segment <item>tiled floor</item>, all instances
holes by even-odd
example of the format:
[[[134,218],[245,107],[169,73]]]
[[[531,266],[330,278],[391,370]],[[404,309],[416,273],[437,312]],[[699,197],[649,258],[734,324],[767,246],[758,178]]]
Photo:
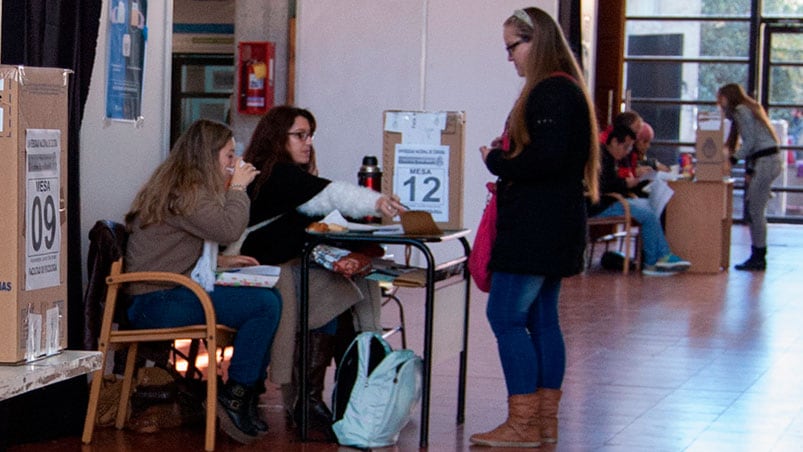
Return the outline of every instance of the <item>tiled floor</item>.
[[[803,274],[803,227],[772,225],[770,235],[767,273],[724,272],[712,275],[686,274],[668,278],[613,274],[595,267],[589,273],[564,281],[560,312],[568,350],[568,364],[560,415],[560,440],[557,446],[543,446],[541,450],[578,451],[798,451],[803,447]],[[467,409],[465,426],[455,426],[456,386],[456,361],[441,363],[434,368],[429,450],[467,451],[469,434],[493,428],[504,419],[506,393],[493,337],[484,316],[485,295],[475,291],[472,300]],[[82,448],[78,437],[11,447],[10,451],[71,450],[202,450],[202,431],[184,427],[147,435],[99,428],[92,446]],[[304,451],[349,450],[332,444],[298,443],[283,422],[277,391],[271,390],[262,402],[272,431],[258,443],[241,447],[219,434],[216,450],[263,450]],[[414,292],[402,293],[406,303],[411,348],[420,347],[420,305]],[[745,226],[733,226],[732,261],[742,261],[749,252],[749,240]],[[418,449],[418,417],[404,429],[395,450],[405,451]]]

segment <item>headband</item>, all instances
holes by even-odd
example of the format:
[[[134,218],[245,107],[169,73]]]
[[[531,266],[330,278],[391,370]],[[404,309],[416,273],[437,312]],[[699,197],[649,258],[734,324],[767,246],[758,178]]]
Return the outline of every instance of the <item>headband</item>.
[[[518,9],[513,12],[513,16],[523,22],[531,28],[534,28],[534,25],[532,19],[528,13],[522,9]]]

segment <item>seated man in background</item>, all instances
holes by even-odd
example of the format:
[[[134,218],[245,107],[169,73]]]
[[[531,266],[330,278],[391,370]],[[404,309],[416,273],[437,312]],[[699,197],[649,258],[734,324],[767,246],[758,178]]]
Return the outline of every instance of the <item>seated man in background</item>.
[[[636,134],[632,149],[625,158],[619,164],[619,175],[624,178],[631,176],[635,177],[641,181],[630,191],[639,197],[647,197],[649,196],[643,188],[652,181],[644,178],[657,171],[662,171],[667,172],[671,169],[655,158],[648,158],[646,154],[654,137],[654,129],[646,122],[642,122],[640,129]]]
[[[659,219],[660,213],[654,212],[646,198],[629,198],[630,192],[639,182],[636,176],[620,177],[618,163],[628,155],[637,135],[629,127],[615,126],[606,138],[606,142],[601,148],[600,193],[617,193],[625,197],[629,205],[632,218],[639,222],[643,245],[644,261],[642,273],[646,275],[670,275],[687,270],[691,264],[672,253],[666,240]],[[589,206],[588,211],[589,216],[609,217],[623,215],[624,211],[622,204],[610,197],[603,196],[598,203]]]

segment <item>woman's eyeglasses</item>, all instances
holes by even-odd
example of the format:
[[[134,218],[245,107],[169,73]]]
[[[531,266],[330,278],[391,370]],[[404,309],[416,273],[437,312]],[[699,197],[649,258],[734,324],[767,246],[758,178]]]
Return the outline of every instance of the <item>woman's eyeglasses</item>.
[[[314,139],[314,135],[312,132],[304,131],[299,131],[297,132],[288,132],[288,135],[296,136],[299,140],[304,141],[308,139]]]

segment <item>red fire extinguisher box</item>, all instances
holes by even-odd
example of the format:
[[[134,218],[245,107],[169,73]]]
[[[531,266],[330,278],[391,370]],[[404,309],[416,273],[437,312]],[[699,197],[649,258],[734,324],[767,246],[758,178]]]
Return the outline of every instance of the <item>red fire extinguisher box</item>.
[[[238,47],[238,112],[244,114],[264,114],[272,107],[274,100],[274,90],[275,44],[271,42],[239,42]]]

